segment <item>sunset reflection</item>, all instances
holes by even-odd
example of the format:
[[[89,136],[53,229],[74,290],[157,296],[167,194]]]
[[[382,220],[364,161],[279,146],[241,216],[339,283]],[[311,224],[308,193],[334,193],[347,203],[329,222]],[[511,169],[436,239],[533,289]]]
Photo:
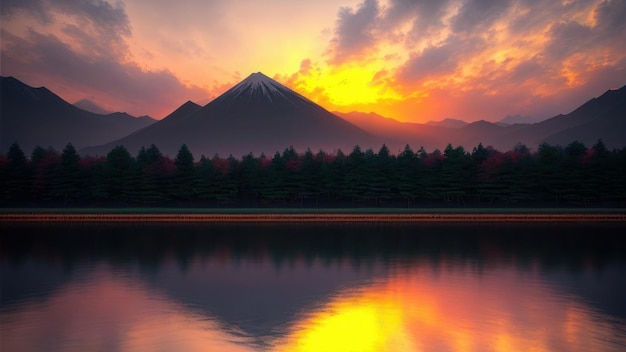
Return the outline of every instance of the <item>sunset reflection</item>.
[[[4,311],[0,320],[2,329],[1,351],[190,351],[213,351],[236,352],[257,351],[253,343],[234,327],[223,325],[208,317],[195,313],[191,310],[156,293],[150,293],[147,288],[123,279],[115,278],[111,272],[103,270],[93,275],[93,279],[69,285],[54,294],[44,302],[33,302],[21,304],[18,310]]]
[[[2,307],[0,318],[1,351],[226,351],[508,351],[621,351],[626,343],[626,324],[618,317],[608,315],[583,298],[546,279],[546,272],[537,264],[531,263],[523,268],[502,262],[497,265],[478,265],[473,260],[445,259],[439,261],[408,259],[386,263],[376,262],[367,270],[371,275],[350,281],[345,279],[356,269],[348,265],[324,265],[317,261],[296,260],[279,269],[269,260],[226,259],[228,255],[189,261],[183,273],[174,260],[164,260],[157,270],[142,274],[131,267],[121,272],[106,264],[99,264],[75,275],[72,280],[52,290],[44,298],[27,297]],[[345,284],[314,295],[313,290],[334,276],[333,281]],[[229,301],[236,309],[222,309]],[[294,298],[308,296],[302,302]]]
[[[276,342],[273,351],[565,351],[617,350],[618,346],[607,346],[606,341],[613,341],[626,345],[626,335],[621,327],[610,324],[598,324],[599,321],[609,321],[606,317],[577,301],[575,297],[561,297],[548,286],[540,282],[538,274],[500,270],[478,273],[468,269],[435,268],[421,265],[410,269],[404,269],[356,290],[352,289],[341,292],[314,312],[304,312],[301,318],[290,327],[285,337]]]

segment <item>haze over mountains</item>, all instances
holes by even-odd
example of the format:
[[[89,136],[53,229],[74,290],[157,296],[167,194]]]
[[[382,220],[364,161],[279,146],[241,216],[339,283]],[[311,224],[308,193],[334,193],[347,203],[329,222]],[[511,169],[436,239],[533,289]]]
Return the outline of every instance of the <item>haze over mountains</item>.
[[[0,77],[0,114],[1,118],[0,145],[0,150],[7,151],[11,144],[18,142],[21,148],[28,154],[38,145],[46,148],[50,146],[60,150],[70,142],[77,148],[100,144],[120,138],[155,122],[153,118],[145,117],[137,118],[125,113],[112,113],[105,115],[97,114],[80,109],[65,101],[45,87],[33,88],[12,77]]]
[[[428,150],[443,149],[449,143],[455,146],[461,145],[469,150],[480,143],[502,150],[509,150],[519,142],[535,149],[542,142],[565,145],[577,140],[591,146],[601,137],[609,149],[626,147],[626,87],[608,91],[599,97],[590,100],[569,114],[561,115],[533,124],[504,124],[481,121],[470,123],[460,120],[449,119],[422,124],[401,122],[372,113],[332,113],[259,72],[251,75],[216,99],[204,106],[188,101],[162,120],[156,122],[148,117],[136,118],[124,113],[115,113],[104,115],[86,111],[66,102],[45,88],[32,88],[11,77],[3,77],[1,81],[1,124],[0,147],[4,153],[12,143],[17,141],[25,152],[29,153],[37,145],[61,149],[70,141],[84,154],[105,155],[116,145],[123,145],[134,155],[142,146],[147,147],[154,143],[164,154],[175,156],[181,145],[185,143],[196,156],[231,155],[239,157],[248,153],[272,155],[292,145],[300,153],[309,148],[314,151],[321,149],[330,152],[340,149],[349,153],[355,145],[376,150],[385,142],[394,154],[408,144],[415,150],[422,146]],[[76,104],[92,110],[100,108],[88,100]]]
[[[92,101],[87,99],[82,99],[72,104],[75,106],[83,110],[94,113],[98,114],[105,115],[112,113],[113,113],[113,111],[109,111],[103,108]]]

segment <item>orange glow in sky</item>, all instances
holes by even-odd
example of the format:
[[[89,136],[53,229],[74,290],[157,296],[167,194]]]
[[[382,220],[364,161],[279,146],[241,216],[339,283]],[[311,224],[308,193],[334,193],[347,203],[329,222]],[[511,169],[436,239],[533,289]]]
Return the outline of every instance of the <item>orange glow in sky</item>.
[[[33,86],[46,86],[70,102],[88,98],[106,109],[162,118],[190,99],[204,105],[253,72],[261,71],[332,111],[370,111],[404,121],[422,122],[450,117],[470,121],[482,119],[496,121],[510,114],[546,118],[569,111],[585,100],[626,84],[626,54],[625,1],[612,0],[528,2],[524,0],[479,2],[466,0],[418,1],[380,0],[323,0],[310,3],[279,0],[252,2],[243,0],[217,1],[187,0],[178,2],[127,0],[86,1],[84,6],[74,6],[65,1],[42,0],[29,2],[2,2],[1,75],[13,76]]]

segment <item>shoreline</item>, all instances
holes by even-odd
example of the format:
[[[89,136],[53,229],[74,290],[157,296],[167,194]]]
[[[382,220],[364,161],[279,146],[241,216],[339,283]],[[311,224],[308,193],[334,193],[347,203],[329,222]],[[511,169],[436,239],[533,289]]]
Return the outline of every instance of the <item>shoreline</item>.
[[[128,214],[112,213],[108,214],[96,213],[5,213],[0,215],[0,223],[14,223],[35,222],[39,223],[52,222],[151,222],[192,223],[256,222],[260,223],[271,222],[622,222],[626,222],[626,213],[267,213],[247,214],[225,213],[140,213]]]

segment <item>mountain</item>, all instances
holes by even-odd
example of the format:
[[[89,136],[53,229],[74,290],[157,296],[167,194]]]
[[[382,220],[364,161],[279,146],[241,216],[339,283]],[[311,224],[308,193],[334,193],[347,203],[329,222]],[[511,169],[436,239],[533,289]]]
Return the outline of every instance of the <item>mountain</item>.
[[[490,145],[499,150],[509,150],[519,142],[536,149],[542,142],[564,146],[576,140],[591,146],[601,137],[608,148],[626,148],[626,86],[616,90],[610,90],[599,97],[592,99],[566,115],[560,115],[535,123],[516,123],[510,124],[502,121],[515,122],[517,118],[506,119],[496,123],[478,121],[459,127],[453,123],[441,123],[447,120],[423,124],[413,123],[404,123],[372,113],[367,114],[359,112],[337,113],[341,117],[377,136],[388,138],[394,138],[392,143],[385,139],[393,152],[407,143],[414,148],[424,146],[427,150],[442,149],[449,143],[455,146],[462,146],[468,151],[479,144]]]
[[[82,99],[72,104],[82,110],[100,115],[106,115],[112,118],[122,119],[126,119],[133,118],[142,121],[147,125],[154,123],[156,120],[148,115],[144,115],[136,117],[125,112],[112,112],[105,109],[90,100],[86,99]]]
[[[466,122],[461,120],[449,118],[448,118],[438,121],[430,121],[426,123],[426,125],[431,126],[436,126],[450,128],[461,128],[466,126],[469,124]]]
[[[339,147],[348,153],[357,144],[364,148],[380,146],[374,137],[361,129],[329,112],[306,98],[259,72],[252,74],[220,96],[200,109],[187,103],[164,119],[132,135],[98,147],[85,149],[82,153],[102,155],[117,145],[124,145],[131,153],[135,153],[143,146],[154,144],[165,154],[175,156],[183,143],[197,156],[202,155],[211,156],[217,153],[223,156],[232,155],[238,157],[251,152],[257,155],[263,153],[271,155],[290,146],[301,152],[309,148],[315,151],[322,149],[331,152]]]
[[[447,145],[441,141],[441,137],[449,134],[452,129],[448,128],[417,123],[403,122],[373,113],[365,113],[352,111],[348,113],[335,112],[335,114],[383,140],[393,153],[402,150],[407,143],[414,148],[422,147],[431,150]]]
[[[616,90],[609,90],[600,97],[592,99],[568,115],[554,117],[559,121],[555,121],[567,127],[555,132],[544,138],[545,141],[551,144],[558,144],[565,145],[575,140],[582,142],[589,146],[597,142],[601,137],[608,148],[621,148],[626,146],[626,86]]]
[[[543,120],[540,118],[532,117],[528,116],[524,116],[517,114],[515,115],[509,115],[497,122],[496,124],[510,125],[517,124],[529,124],[541,122]]]
[[[77,148],[100,144],[120,138],[153,123],[153,119],[145,117],[136,118],[124,113],[114,113],[107,115],[96,114],[80,109],[64,100],[46,88],[33,88],[12,77],[0,77],[0,114],[1,118],[0,141],[0,151],[7,151],[11,144],[17,142],[27,155],[38,145],[44,147],[51,146],[59,150],[63,148],[70,142]]]
[[[105,109],[101,107],[92,101],[87,99],[83,99],[74,103],[73,105],[83,110],[97,114],[104,115],[111,114],[112,112]]]

